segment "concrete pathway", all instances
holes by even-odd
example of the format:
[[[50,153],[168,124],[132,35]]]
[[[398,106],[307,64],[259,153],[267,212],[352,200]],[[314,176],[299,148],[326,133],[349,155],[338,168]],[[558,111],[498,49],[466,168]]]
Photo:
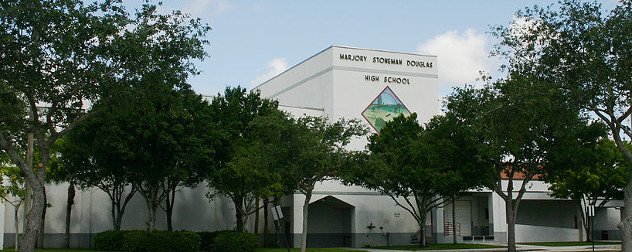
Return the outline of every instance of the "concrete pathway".
[[[568,252],[573,251],[593,251],[592,246],[569,246],[559,247],[545,246],[527,245],[517,244],[518,251],[564,251]],[[444,250],[420,250],[417,252],[465,252],[470,251],[501,252],[506,251],[506,249],[498,248],[490,248],[488,249],[466,249]],[[620,244],[615,244],[611,245],[595,245],[595,251],[620,251],[621,249]],[[370,252],[406,252],[403,250],[386,250],[382,249],[358,248],[358,250],[366,250]]]

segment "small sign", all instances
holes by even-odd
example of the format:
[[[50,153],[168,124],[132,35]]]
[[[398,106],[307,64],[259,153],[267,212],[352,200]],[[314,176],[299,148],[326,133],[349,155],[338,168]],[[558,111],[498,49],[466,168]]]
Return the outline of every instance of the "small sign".
[[[593,205],[589,205],[588,208],[588,216],[593,217],[595,216],[595,206]]]
[[[278,205],[273,207],[272,212],[274,220],[278,220],[282,218],[283,218],[283,214],[280,205],[279,207]]]

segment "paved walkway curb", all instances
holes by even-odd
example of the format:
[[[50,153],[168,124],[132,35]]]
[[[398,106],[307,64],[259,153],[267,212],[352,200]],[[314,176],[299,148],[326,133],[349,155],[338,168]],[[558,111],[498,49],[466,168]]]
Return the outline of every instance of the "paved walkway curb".
[[[571,246],[557,247],[547,246],[527,245],[523,245],[517,244],[517,251],[547,251],[551,252],[556,251],[562,252],[581,251],[593,251],[592,246],[588,246],[584,245],[580,246]],[[465,249],[443,250],[419,250],[416,252],[465,252],[470,251],[493,252],[503,252],[508,250],[501,248],[487,248],[485,249]],[[618,244],[614,245],[595,245],[595,251],[620,251],[622,247]],[[371,252],[406,252],[406,250],[389,250],[381,249],[361,248],[357,248],[357,250],[365,250]]]

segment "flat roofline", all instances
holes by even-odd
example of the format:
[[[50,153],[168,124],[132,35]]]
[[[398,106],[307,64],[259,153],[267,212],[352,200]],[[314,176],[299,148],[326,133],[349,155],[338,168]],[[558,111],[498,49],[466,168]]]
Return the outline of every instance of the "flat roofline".
[[[300,62],[280,73],[260,84],[252,88],[254,90],[277,78],[279,76],[287,72],[301,64],[334,47],[339,48],[344,48],[349,49],[369,51],[380,52],[392,53],[412,55],[416,56],[437,57],[436,55],[429,55],[413,53],[402,52],[398,52],[386,50],[372,49],[356,47],[346,46],[340,46],[332,45],[322,50]]]
[[[416,56],[436,57],[437,57],[437,55],[419,54],[417,53],[401,52],[387,50],[377,49],[373,49],[356,47],[346,46],[337,46],[333,45],[335,46],[331,46],[328,48],[324,50],[326,50],[333,47],[360,50],[368,51],[381,52],[391,53],[404,54]]]

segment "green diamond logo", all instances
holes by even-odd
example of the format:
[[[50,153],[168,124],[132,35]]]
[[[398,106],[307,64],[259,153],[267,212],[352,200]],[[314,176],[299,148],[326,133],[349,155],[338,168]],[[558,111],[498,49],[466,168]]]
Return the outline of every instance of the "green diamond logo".
[[[362,115],[377,132],[379,133],[386,123],[396,117],[402,114],[408,117],[411,113],[391,89],[387,86],[369,105],[362,113]]]

